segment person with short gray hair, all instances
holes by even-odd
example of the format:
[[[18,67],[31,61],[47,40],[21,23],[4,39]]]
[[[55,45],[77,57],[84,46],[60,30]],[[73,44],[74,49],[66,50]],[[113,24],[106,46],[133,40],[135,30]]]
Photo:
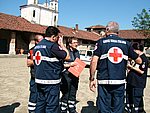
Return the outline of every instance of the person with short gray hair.
[[[106,27],[106,32],[108,33],[112,32],[110,33],[117,33],[118,35],[119,29],[119,24],[116,22],[112,22],[112,21],[108,23]]]
[[[128,57],[132,59],[137,63],[141,63],[142,61],[140,57],[138,57],[138,55],[133,49],[130,43],[124,39],[118,36],[119,30],[119,24],[116,22],[111,21],[107,24],[106,29],[106,37],[102,38],[97,41],[91,62],[90,67],[90,76],[89,80],[90,80],[89,86],[91,91],[95,91],[96,85],[95,74],[96,68],[97,70],[97,82],[98,86],[97,88],[98,92],[97,101],[98,113],[123,113],[124,109],[124,96],[125,90],[126,76],[126,72]]]

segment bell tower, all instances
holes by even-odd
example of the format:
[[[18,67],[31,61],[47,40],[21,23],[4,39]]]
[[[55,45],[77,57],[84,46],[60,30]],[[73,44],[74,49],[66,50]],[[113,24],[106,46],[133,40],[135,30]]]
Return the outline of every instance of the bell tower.
[[[45,3],[41,4],[41,2],[39,5],[39,0],[27,0],[27,5],[20,6],[21,13],[21,17],[22,17],[29,21],[33,23],[42,25],[47,26],[57,26],[58,20],[58,0],[45,0]]]
[[[28,0],[27,3],[27,5],[32,4],[38,4],[38,0]]]
[[[53,15],[52,19],[53,17],[53,22],[54,26],[57,26],[58,18],[58,0],[51,0],[50,3],[50,10],[51,8],[54,12]]]
[[[50,8],[56,11],[57,13],[58,11],[58,0],[51,0],[50,3]]]

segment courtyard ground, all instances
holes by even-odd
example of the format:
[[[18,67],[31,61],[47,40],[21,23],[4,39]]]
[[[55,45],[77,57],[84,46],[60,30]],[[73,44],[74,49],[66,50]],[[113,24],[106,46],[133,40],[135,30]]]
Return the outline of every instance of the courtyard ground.
[[[30,78],[29,69],[26,65],[26,57],[25,55],[15,56],[5,55],[1,55],[0,58],[0,113],[28,113],[27,108],[28,103],[29,87],[29,80]],[[79,88],[77,95],[77,111],[80,113],[96,113],[96,107],[95,103],[96,99],[96,94],[98,93],[94,93],[89,90],[89,83],[88,79],[89,77],[89,69],[87,68],[85,68],[80,77]],[[147,87],[145,90],[145,98],[144,96],[145,103],[145,107],[146,113],[150,113],[150,88],[150,78],[148,78],[147,83]]]

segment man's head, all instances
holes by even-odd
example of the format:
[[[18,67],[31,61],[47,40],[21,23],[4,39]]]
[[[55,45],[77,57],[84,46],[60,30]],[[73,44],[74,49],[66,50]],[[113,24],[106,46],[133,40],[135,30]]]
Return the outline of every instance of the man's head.
[[[39,34],[36,34],[34,39],[36,44],[38,44],[43,38],[43,36]]]
[[[76,38],[69,38],[68,40],[69,48],[74,49],[72,50],[77,49],[78,45],[78,39]]]
[[[50,40],[50,41],[55,42],[57,42],[59,38],[59,33],[60,33],[59,29],[53,26],[49,26],[49,28],[48,26],[45,32],[45,39],[46,37],[51,39]]]
[[[116,22],[111,21],[107,24],[106,28],[106,32],[111,33],[117,33],[118,35],[119,29],[119,24]]]

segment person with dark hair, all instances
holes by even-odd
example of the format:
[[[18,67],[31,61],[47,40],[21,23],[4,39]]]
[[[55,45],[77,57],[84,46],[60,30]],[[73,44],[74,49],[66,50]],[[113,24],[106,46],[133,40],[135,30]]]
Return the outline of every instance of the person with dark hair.
[[[76,38],[69,38],[68,41],[67,48],[69,52],[71,59],[64,63],[65,69],[62,73],[62,78],[61,89],[62,95],[60,104],[61,112],[59,113],[68,113],[67,111],[69,111],[69,113],[73,113],[77,113],[76,108],[76,95],[78,87],[79,78],[75,76],[71,73],[68,71],[69,67],[75,66],[76,65],[74,61],[76,58],[80,58],[79,51],[77,49],[78,43],[78,39]]]
[[[117,22],[112,21],[107,24],[106,29],[106,37],[102,38],[97,41],[93,55],[90,66],[90,76],[89,80],[90,80],[89,86],[91,91],[95,91],[96,86],[96,82],[97,80],[98,88],[97,87],[98,92],[97,101],[98,113],[123,113],[124,109],[124,98],[126,78],[126,70],[128,57],[129,57],[133,59],[138,63],[142,63],[141,58],[139,58],[137,53],[135,53],[130,43],[124,39],[118,36],[119,30],[119,26]],[[95,74],[97,68],[97,79],[96,81],[95,79]]]
[[[37,92],[38,94],[36,106],[35,113],[60,113],[59,110],[59,101],[60,91],[61,73],[64,68],[63,64],[64,60],[69,60],[70,58],[69,53],[66,47],[64,46],[62,37],[58,28],[52,26],[48,26],[45,33],[45,38],[34,47],[33,54],[34,63],[35,71],[35,81],[37,85]]]
[[[27,60],[27,66],[30,67],[30,72],[31,76],[30,81],[30,92],[28,105],[28,109],[29,113],[34,113],[35,112],[37,97],[37,87],[35,81],[35,72],[33,60],[33,50],[35,46],[31,48],[28,53]],[[37,45],[43,38],[43,36],[39,34],[36,34],[34,39],[35,41],[35,45]]]
[[[137,43],[133,43],[132,46],[135,50],[140,50],[142,53],[144,49],[144,45],[142,44]]]
[[[136,63],[128,64],[128,67],[129,71],[127,75],[127,79],[126,96],[126,103],[125,110],[129,113],[147,113],[144,110],[144,104],[143,99],[144,93],[144,89],[146,86],[147,74],[148,64],[148,60],[144,53],[143,52],[144,46],[138,43],[134,43],[132,46],[137,54],[139,55],[142,60],[142,63],[140,65]]]

